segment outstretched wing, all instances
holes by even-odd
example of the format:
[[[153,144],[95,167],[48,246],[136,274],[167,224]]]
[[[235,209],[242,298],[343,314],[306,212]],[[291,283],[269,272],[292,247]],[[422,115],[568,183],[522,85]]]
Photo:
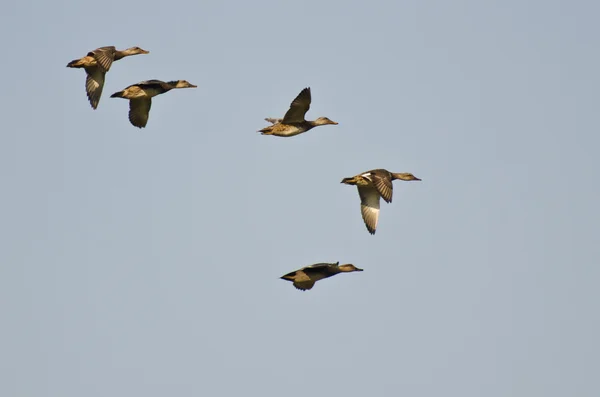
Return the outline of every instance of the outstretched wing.
[[[329,271],[332,265],[338,266],[339,262],[336,263],[320,263],[305,267],[301,270],[306,274],[312,279],[320,279],[323,275],[327,275],[332,272]]]
[[[358,190],[361,200],[361,213],[365,224],[368,230],[371,234],[375,234],[380,208],[380,196],[376,188],[370,185],[366,185],[360,186],[359,184]]]
[[[145,88],[152,87],[158,87],[156,86],[164,87],[165,83],[166,82],[159,80],[154,79],[150,80],[142,81],[134,85],[138,86],[143,89]]]
[[[310,107],[311,99],[311,95],[310,88],[304,88],[292,102],[289,109],[285,115],[282,121],[283,124],[296,123],[301,123],[305,121],[305,115]]]
[[[102,47],[97,49],[93,51],[88,54],[94,57],[103,70],[105,72],[109,71],[110,68],[114,59],[114,55],[117,49],[113,46],[109,46],[107,47]]]
[[[293,281],[294,287],[300,290],[307,290],[312,288],[316,280],[313,280],[301,269],[289,273],[280,278],[288,280]]]
[[[139,128],[144,128],[146,125],[149,117],[149,113],[151,106],[151,98],[136,98],[130,100],[130,104],[129,119],[131,124]]]
[[[99,66],[95,66],[90,68],[86,68],[86,90],[87,96],[91,105],[93,109],[97,108],[103,89],[105,78],[105,73]]]
[[[293,283],[294,287],[302,291],[309,290],[314,286],[315,282],[315,281],[308,279],[309,280],[300,281],[296,281]]]
[[[376,173],[370,173],[369,178],[383,199],[388,203],[392,202],[393,187],[391,178],[387,178]]]

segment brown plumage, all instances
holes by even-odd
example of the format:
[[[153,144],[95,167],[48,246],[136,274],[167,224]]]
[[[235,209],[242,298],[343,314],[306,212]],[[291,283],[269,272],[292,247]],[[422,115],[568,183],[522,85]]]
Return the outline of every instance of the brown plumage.
[[[343,179],[341,183],[357,186],[359,195],[361,199],[361,213],[366,227],[371,234],[375,234],[377,226],[380,207],[380,196],[388,203],[392,203],[393,188],[392,181],[397,179],[407,181],[419,181],[422,180],[409,173],[393,173],[383,169],[375,169],[355,176]]]
[[[86,91],[89,102],[93,109],[97,109],[102,92],[105,80],[105,75],[110,69],[113,62],[128,56],[140,54],[147,54],[150,52],[137,47],[132,47],[125,50],[118,50],[113,46],[109,46],[99,48],[90,52],[85,56],[79,59],[74,60],[68,63],[66,67],[75,68],[83,68],[86,72]]]
[[[337,263],[320,263],[305,267],[282,276],[281,279],[292,281],[295,288],[303,291],[311,289],[317,281],[333,276],[339,273],[345,272],[364,271],[350,264],[339,265],[339,261]]]
[[[326,125],[337,125],[338,123],[331,120],[326,117],[320,117],[313,121],[309,121],[305,120],[305,115],[310,108],[311,100],[311,93],[310,88],[304,88],[292,102],[289,109],[283,119],[273,118],[266,118],[265,120],[273,124],[258,131],[264,135],[272,135],[284,137],[291,137],[305,132],[317,126]]]
[[[131,124],[139,128],[143,128],[147,125],[152,102],[151,98],[169,91],[172,89],[187,88],[196,88],[197,86],[190,83],[185,80],[181,80],[165,82],[158,80],[147,80],[127,87],[123,90],[112,94],[110,98],[120,98],[129,99],[129,119]]]

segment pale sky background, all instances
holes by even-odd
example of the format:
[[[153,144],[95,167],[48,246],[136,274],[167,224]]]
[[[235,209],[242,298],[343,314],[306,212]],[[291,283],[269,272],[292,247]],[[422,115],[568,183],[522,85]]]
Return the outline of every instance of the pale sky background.
[[[4,397],[236,396],[591,397],[600,396],[599,181],[600,4],[596,1],[263,1],[12,1],[0,5],[0,42],[3,48],[0,151],[0,314],[0,395]],[[383,204],[376,236],[369,235],[362,221],[356,188],[339,184],[342,178],[375,168],[415,173],[423,182],[395,182],[394,203]],[[85,72],[64,66],[99,46],[139,46],[151,52],[113,63],[98,110],[92,110],[85,95]],[[199,88],[173,91],[155,98],[147,128],[141,130],[129,125],[127,101],[108,97],[126,86],[147,79],[187,79]],[[263,136],[255,132],[267,125],[263,117],[282,117],[294,97],[307,85],[313,90],[309,119],[324,115],[338,122],[289,139]],[[278,277],[300,267],[323,261],[354,263],[366,271],[321,280],[312,291],[300,292]]]

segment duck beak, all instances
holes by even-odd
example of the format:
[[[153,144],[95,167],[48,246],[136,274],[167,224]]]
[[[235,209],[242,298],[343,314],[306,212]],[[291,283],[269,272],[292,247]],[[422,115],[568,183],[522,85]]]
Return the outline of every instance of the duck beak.
[[[364,271],[364,270],[360,268],[356,268],[356,271]]]
[[[197,85],[190,84],[189,88],[197,88]]]
[[[150,52],[146,50],[142,50],[142,54],[149,54]]]
[[[415,178],[416,181],[421,181],[421,179],[416,177]]]

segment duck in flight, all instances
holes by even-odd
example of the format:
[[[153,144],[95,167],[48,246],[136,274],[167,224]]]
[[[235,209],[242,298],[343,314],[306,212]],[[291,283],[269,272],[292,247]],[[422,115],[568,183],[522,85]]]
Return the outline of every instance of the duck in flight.
[[[305,132],[317,126],[326,125],[337,125],[338,123],[333,121],[326,117],[320,117],[313,121],[309,121],[305,120],[305,115],[310,108],[311,98],[311,93],[310,88],[304,88],[291,103],[290,108],[282,119],[274,118],[266,118],[265,120],[273,124],[258,131],[265,135],[273,135],[283,137],[291,137]]]
[[[127,87],[123,90],[112,94],[110,98],[120,98],[129,99],[129,119],[132,125],[140,128],[144,128],[148,122],[149,114],[152,102],[151,97],[165,93],[173,89],[186,88],[196,88],[197,86],[192,84],[185,80],[181,80],[165,82],[158,80],[147,80]]]
[[[79,59],[74,60],[68,63],[66,67],[75,68],[83,68],[86,72],[86,90],[88,99],[93,109],[97,109],[102,92],[105,80],[105,75],[109,70],[113,62],[128,56],[142,54],[147,54],[150,52],[137,47],[133,47],[123,50],[118,50],[113,46],[109,46],[99,48],[90,52],[85,56]]]
[[[333,276],[339,273],[348,272],[363,271],[363,269],[358,268],[351,264],[347,264],[339,265],[338,261],[337,263],[320,263],[305,267],[282,276],[281,279],[292,281],[295,288],[303,291],[311,289],[317,281]]]
[[[375,169],[355,176],[343,179],[341,183],[357,186],[359,195],[361,200],[361,211],[364,222],[368,230],[371,234],[375,234],[377,226],[380,208],[380,196],[388,203],[392,202],[393,187],[392,180],[417,181],[422,181],[410,173],[393,173],[383,169]]]

